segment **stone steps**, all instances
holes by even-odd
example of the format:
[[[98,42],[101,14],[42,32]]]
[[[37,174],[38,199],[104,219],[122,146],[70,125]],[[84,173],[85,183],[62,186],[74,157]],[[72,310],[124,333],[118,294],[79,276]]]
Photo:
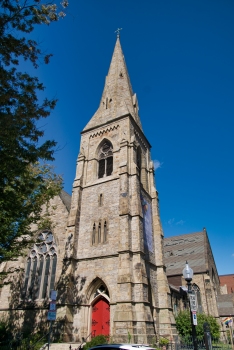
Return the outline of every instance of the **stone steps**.
[[[77,349],[80,345],[80,343],[51,343],[49,349],[52,350],[70,350],[70,344],[72,349],[73,350]],[[45,344],[40,350],[48,350],[48,345]]]

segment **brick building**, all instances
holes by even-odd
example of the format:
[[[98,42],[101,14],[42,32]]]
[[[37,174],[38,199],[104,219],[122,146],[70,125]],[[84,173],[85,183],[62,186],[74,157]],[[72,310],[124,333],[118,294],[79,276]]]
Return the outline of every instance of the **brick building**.
[[[229,274],[227,275],[219,275],[220,282],[220,286],[224,291],[225,289],[225,293],[222,294],[230,294],[234,293],[234,274]]]

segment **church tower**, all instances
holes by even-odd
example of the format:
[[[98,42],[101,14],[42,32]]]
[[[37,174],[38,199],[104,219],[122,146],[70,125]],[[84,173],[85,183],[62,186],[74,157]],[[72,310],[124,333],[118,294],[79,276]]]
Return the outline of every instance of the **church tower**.
[[[174,320],[170,303],[169,290],[163,260],[163,234],[159,216],[158,195],[155,187],[153,163],[150,156],[150,145],[143,131],[138,111],[138,100],[132,89],[118,35],[99,107],[81,134],[80,152],[78,156],[76,175],[73,186],[71,207],[67,230],[69,239],[72,244],[67,246],[67,259],[71,260],[74,288],[73,302],[78,306],[71,312],[69,320],[73,325],[73,340],[77,341],[88,336],[102,334],[111,336],[114,341],[120,342],[149,343],[157,336],[163,336],[171,340],[175,333]]]

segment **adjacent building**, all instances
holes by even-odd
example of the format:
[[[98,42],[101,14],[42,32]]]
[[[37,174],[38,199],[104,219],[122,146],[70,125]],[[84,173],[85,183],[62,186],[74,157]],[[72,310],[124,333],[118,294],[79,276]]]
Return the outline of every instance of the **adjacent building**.
[[[217,297],[220,293],[219,276],[206,230],[205,228],[200,232],[198,232],[165,238],[164,241],[164,256],[168,281],[172,287],[171,289],[173,294],[173,287],[178,289],[181,286],[186,286],[186,281],[184,280],[182,272],[187,260],[194,273],[192,283],[192,287],[197,295],[198,311],[211,315],[219,319],[219,315],[217,303]],[[174,310],[177,308],[174,304]]]

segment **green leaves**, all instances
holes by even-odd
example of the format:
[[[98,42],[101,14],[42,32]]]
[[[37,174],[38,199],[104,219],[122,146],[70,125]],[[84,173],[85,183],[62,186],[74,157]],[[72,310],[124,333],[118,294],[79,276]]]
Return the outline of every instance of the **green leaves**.
[[[209,323],[211,332],[212,338],[219,339],[220,337],[220,327],[217,321],[213,316],[207,315],[203,313],[197,313],[197,321],[198,323],[196,327],[197,336],[198,340],[202,340],[204,336],[203,325],[205,322]],[[192,333],[191,321],[190,316],[190,311],[186,310],[181,312],[180,312],[176,318],[176,327],[178,332],[183,339],[188,339],[191,337]]]
[[[62,183],[62,179],[53,172],[53,168],[46,164],[42,165],[36,164],[32,165],[30,164],[21,176],[16,178],[5,186],[0,198],[0,262],[13,259],[19,255],[23,249],[31,242],[30,238],[33,234],[31,227],[32,224],[36,224],[40,225],[41,221],[45,220],[46,213],[42,216],[43,205],[48,204],[49,200],[59,193],[61,191]]]
[[[19,59],[29,60],[37,68],[42,56],[47,64],[52,54],[44,55],[39,45],[30,35],[36,25],[50,24],[63,16],[57,5],[49,2],[36,0],[0,0],[1,11],[0,16],[0,135],[0,262],[14,259],[20,255],[31,239],[31,225],[47,221],[42,216],[42,206],[47,204],[51,198],[60,192],[62,185],[62,179],[54,173],[53,168],[44,162],[54,160],[54,149],[57,143],[53,140],[46,140],[42,142],[41,139],[44,135],[44,131],[38,128],[37,123],[41,118],[47,118],[56,105],[56,99],[39,101],[38,92],[43,91],[44,87],[37,77],[30,76],[27,72],[22,72],[18,70]],[[62,4],[62,8],[67,7]]]

